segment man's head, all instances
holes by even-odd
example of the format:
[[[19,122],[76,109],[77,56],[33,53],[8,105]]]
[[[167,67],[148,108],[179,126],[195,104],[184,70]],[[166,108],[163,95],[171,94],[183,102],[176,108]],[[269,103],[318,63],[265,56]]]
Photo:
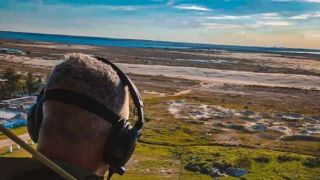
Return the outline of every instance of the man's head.
[[[103,174],[107,167],[103,160],[103,152],[105,148],[111,128],[111,124],[107,121],[92,113],[78,107],[56,101],[45,101],[43,105],[43,121],[41,125],[38,144],[38,149],[50,158],[69,162],[86,168],[99,175]],[[73,91],[91,97],[121,117],[128,118],[129,115],[128,92],[115,71],[108,65],[92,57],[81,54],[72,54],[67,56],[66,60],[55,67],[48,80],[46,90],[51,89],[63,89]]]

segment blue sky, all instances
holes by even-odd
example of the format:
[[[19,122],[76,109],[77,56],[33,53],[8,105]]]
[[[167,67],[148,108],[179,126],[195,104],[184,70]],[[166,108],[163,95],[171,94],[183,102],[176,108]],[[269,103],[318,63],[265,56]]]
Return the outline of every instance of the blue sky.
[[[77,35],[157,40],[222,44],[247,45],[316,48],[320,48],[320,0],[95,0],[0,0],[0,30]]]

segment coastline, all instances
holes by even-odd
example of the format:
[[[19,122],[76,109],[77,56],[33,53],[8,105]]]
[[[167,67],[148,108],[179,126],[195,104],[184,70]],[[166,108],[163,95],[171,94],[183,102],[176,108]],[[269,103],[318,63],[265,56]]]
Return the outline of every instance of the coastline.
[[[173,78],[182,78],[220,84],[253,85],[271,87],[277,87],[320,90],[320,60],[306,57],[303,58],[299,57],[281,56],[274,54],[236,52],[218,51],[214,52],[165,50],[159,49],[121,48],[117,47],[101,47],[82,45],[75,45],[59,44],[44,42],[35,42],[10,40],[0,40],[1,44],[0,47],[13,48],[18,49],[29,54],[0,54],[0,65],[16,67],[19,69],[27,68],[38,69],[40,73],[49,72],[54,65],[58,64],[66,53],[79,52],[88,54],[104,56],[117,63],[128,73],[142,75],[150,75],[155,76],[160,75]]]

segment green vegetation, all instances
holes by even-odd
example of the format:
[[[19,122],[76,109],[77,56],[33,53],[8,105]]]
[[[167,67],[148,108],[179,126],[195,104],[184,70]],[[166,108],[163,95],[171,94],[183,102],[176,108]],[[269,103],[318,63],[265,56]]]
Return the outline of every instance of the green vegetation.
[[[241,179],[255,180],[256,179],[319,179],[320,170],[319,163],[319,159],[309,156],[292,153],[280,152],[269,150],[242,148],[231,147],[203,146],[176,147],[168,146],[151,145],[140,143],[139,144],[133,159],[127,166],[128,172],[123,176],[115,176],[115,180],[140,179],[170,179],[178,179],[180,175],[182,180],[194,179],[201,179],[206,180],[212,179],[210,176],[202,174],[199,172],[192,172],[180,167],[185,167],[188,163],[192,162],[200,164],[203,166],[209,166],[221,164],[228,164],[236,166],[240,159],[246,159],[251,162],[247,170],[249,173],[241,177]],[[23,150],[17,150],[12,153],[4,155],[7,157],[16,157],[29,156],[28,153]],[[299,159],[289,162],[278,162],[277,158],[283,156],[300,157]],[[254,160],[259,157],[264,157],[270,160],[269,162],[261,163]],[[318,167],[311,167],[305,164],[307,162],[315,164]],[[227,176],[229,177],[221,177],[221,179],[236,179],[233,177]],[[177,156],[179,153],[181,156]]]
[[[309,158],[305,160],[303,164],[308,167],[313,168],[320,168],[320,157],[317,157],[313,158]]]
[[[294,156],[285,155],[281,155],[277,157],[277,161],[280,163],[289,162],[295,161],[299,161],[300,159],[300,157]]]
[[[29,95],[37,91],[41,85],[42,81],[41,77],[36,78],[34,74],[30,72],[25,76],[21,74],[16,72],[13,68],[7,68],[0,77],[1,79],[5,79],[7,81],[0,84],[0,99],[6,99],[18,97],[23,94],[29,94]]]
[[[271,159],[269,156],[265,156],[261,155],[263,156],[259,156],[253,159],[255,160],[255,161],[259,163],[268,163],[272,160]]]
[[[244,148],[235,148],[215,147],[211,147],[200,146],[196,147],[190,147],[186,148],[185,155],[184,159],[185,163],[196,162],[199,164],[205,164],[210,166],[214,165],[221,164],[237,166],[240,160],[243,160],[247,163],[244,163],[249,173],[241,177],[243,179],[282,179],[286,178],[293,179],[317,179],[320,172],[320,168],[310,168],[304,165],[303,166],[304,162],[309,161],[310,156],[302,155],[291,153],[287,153],[268,150],[256,150]],[[284,162],[278,162],[278,157],[284,157],[282,156],[301,157],[297,160],[283,163]],[[264,157],[270,160],[269,162],[261,163],[254,160],[259,157]],[[219,153],[220,155],[216,157],[216,153]]]
[[[20,80],[22,76],[21,75],[16,73],[13,69],[9,68],[4,73],[1,78],[7,80],[5,84],[1,86],[0,93],[1,97],[0,97],[1,99],[6,98],[8,98],[15,97],[17,92],[21,92],[22,88],[23,90],[22,84]]]
[[[27,133],[27,127],[23,126],[22,127],[18,127],[13,129],[11,129],[11,133],[12,131],[15,135],[19,135]],[[6,136],[0,132],[0,140],[7,139],[7,136]]]
[[[248,109],[260,112],[264,112],[273,111],[272,107],[262,101],[258,102],[251,101],[251,105],[244,97],[232,96],[219,96],[213,93],[211,95],[203,93],[197,94],[186,94],[178,96],[166,96],[162,97],[148,94],[144,98],[147,121],[135,153],[132,159],[127,166],[127,173],[123,176],[115,176],[114,180],[152,180],[162,179],[175,180],[180,179],[185,180],[194,179],[207,180],[212,179],[210,172],[213,168],[224,167],[240,168],[246,170],[247,174],[243,175],[238,178],[232,176],[220,177],[222,179],[245,179],[249,180],[262,179],[319,179],[320,169],[320,158],[316,156],[320,151],[320,144],[315,142],[293,141],[283,141],[275,140],[280,134],[274,131],[258,132],[246,132],[241,130],[219,131],[213,128],[213,126],[177,118],[168,112],[168,101],[173,100],[185,100],[193,103],[200,104],[219,105],[227,108],[239,110]],[[240,144],[228,144],[228,142],[220,142],[216,136],[223,138],[236,139],[240,141]],[[6,153],[5,156],[20,156],[28,155],[24,150],[17,150],[12,153]],[[169,88],[163,88],[163,92],[170,92]],[[285,112],[285,106],[281,106]]]
[[[23,149],[22,148],[18,149],[17,145],[13,145],[13,152],[9,153],[8,150],[8,148],[1,148],[0,151],[0,157],[31,157],[31,154],[30,154],[26,151]],[[31,146],[35,148],[35,145],[33,145]]]
[[[26,90],[29,95],[37,91],[40,87],[42,83],[42,81],[40,77],[36,79],[33,74],[34,73],[28,72],[25,82],[25,84]]]

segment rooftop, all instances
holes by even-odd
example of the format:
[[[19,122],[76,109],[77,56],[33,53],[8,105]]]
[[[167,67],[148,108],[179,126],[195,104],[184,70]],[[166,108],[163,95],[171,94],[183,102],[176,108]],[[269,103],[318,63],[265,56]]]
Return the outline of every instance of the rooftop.
[[[26,96],[26,97],[11,99],[0,101],[3,103],[9,104],[12,105],[22,105],[26,104],[35,103],[36,99],[36,96]]]
[[[19,114],[17,112],[13,112],[2,110],[0,110],[0,119],[10,119],[14,118]]]

